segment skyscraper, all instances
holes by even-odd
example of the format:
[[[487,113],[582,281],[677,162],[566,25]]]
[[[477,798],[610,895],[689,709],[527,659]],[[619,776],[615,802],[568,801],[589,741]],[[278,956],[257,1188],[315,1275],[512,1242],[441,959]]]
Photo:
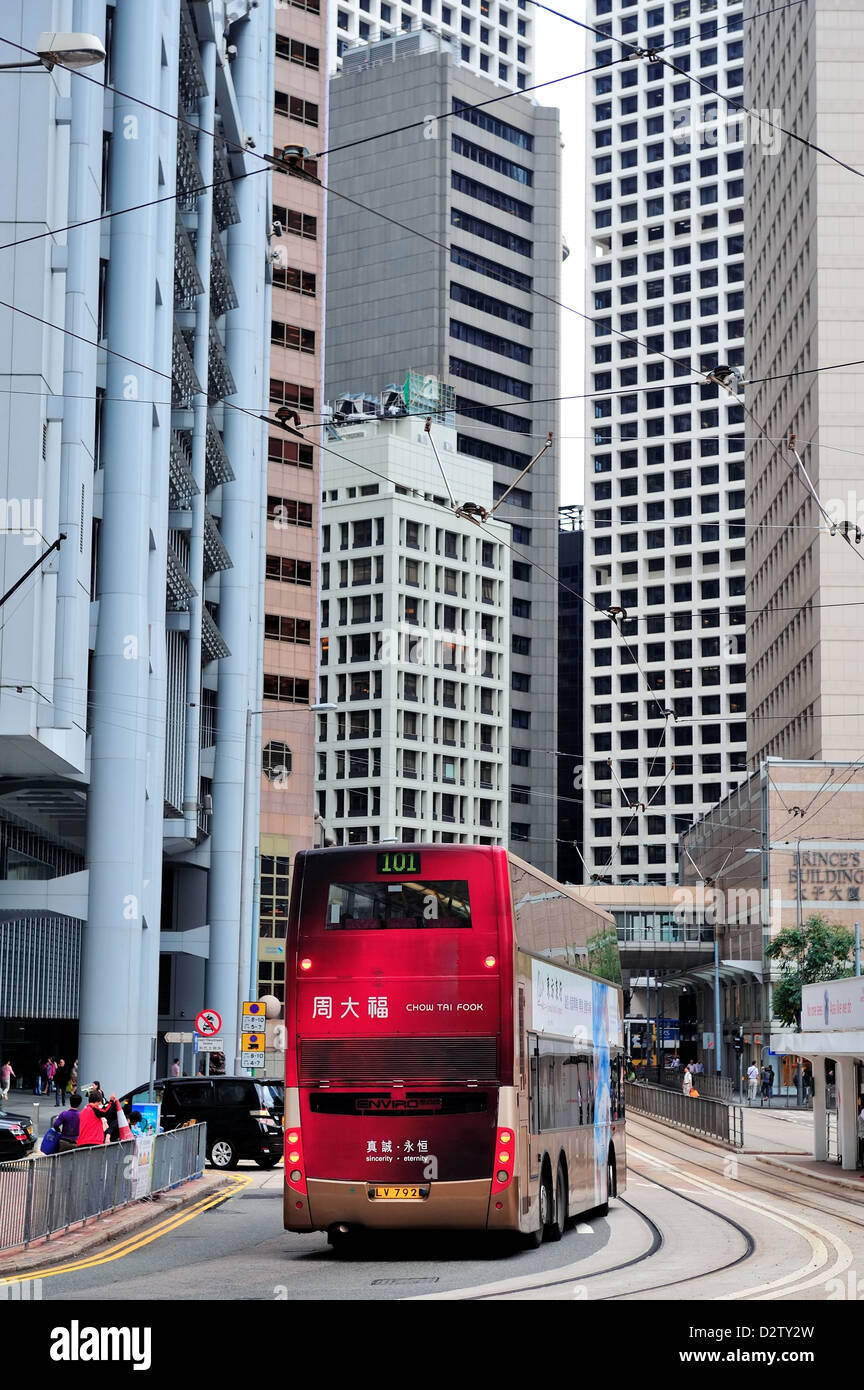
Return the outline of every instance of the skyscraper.
[[[265,5],[80,2],[73,11],[80,26],[103,40],[108,57],[97,81],[63,71],[4,74],[0,94],[7,127],[18,132],[1,154],[10,242],[28,238],[26,249],[0,252],[4,308],[1,413],[8,440],[4,496],[30,504],[26,522],[3,535],[4,592],[47,550],[44,560],[4,610],[0,652],[0,831],[3,841],[0,1008],[5,1047],[13,1037],[24,1071],[79,1028],[80,1076],[106,1075],[118,1091],[147,1075],[157,1034],[208,1004],[223,1015],[226,1052],[234,1054],[240,984],[250,977],[250,942],[239,926],[245,885],[251,902],[252,856],[241,826],[257,818],[257,787],[246,797],[243,750],[248,718],[260,695],[266,435],[258,417],[265,404],[270,295],[262,265],[270,210],[269,176],[246,148],[272,145],[272,19]],[[50,0],[9,6],[4,37],[31,49],[40,30],[65,30],[73,7]]]
[[[751,140],[747,150],[746,248],[751,349],[748,374],[757,379],[750,404],[768,439],[748,427],[748,558],[750,761],[755,766],[768,756],[842,761],[859,758],[864,747],[864,723],[860,695],[864,673],[858,629],[864,567],[864,549],[855,534],[864,521],[862,489],[860,368],[824,370],[857,358],[864,290],[861,268],[849,248],[864,208],[862,179],[798,141],[766,127],[763,140]],[[745,27],[745,103],[857,168],[864,139],[864,119],[856,100],[856,78],[864,52],[864,14],[853,0],[814,4],[773,14]],[[850,527],[849,541],[830,533],[787,442],[791,437],[816,491],[840,528]]]
[[[301,173],[274,169],[270,255],[272,267],[272,317],[270,329],[270,411],[274,419],[268,433],[268,466],[263,685],[258,701],[262,756],[257,772],[261,801],[257,941],[257,997],[269,993],[284,1002],[284,932],[288,909],[289,875],[295,853],[314,844],[314,719],[307,706],[315,700],[320,524],[320,458],[312,443],[277,426],[274,413],[282,407],[314,417],[323,399],[324,198],[316,161],[309,159]],[[293,145],[323,149],[327,144],[326,8],[316,0],[293,0],[276,8],[274,116],[275,148]]]
[[[708,87],[741,98],[741,0],[594,1],[593,19],[600,32],[590,43],[592,60],[610,68],[589,78],[589,280],[593,318],[588,343],[585,563],[587,599],[585,639],[585,844],[589,872],[605,879],[664,882],[675,872],[677,835],[700,811],[724,796],[746,770],[745,663],[744,419],[742,405],[703,379],[718,363],[739,367],[744,362],[743,261],[744,176],[741,129],[726,121],[726,107],[684,75],[690,70]],[[679,72],[660,59],[625,58],[634,41],[663,51]]]
[[[379,396],[375,417],[339,424],[323,463],[322,690],[336,711],[319,714],[317,793],[325,840],[343,845],[383,840],[502,844],[508,836],[509,557],[507,524],[493,520],[480,529],[471,518],[450,512],[436,453],[421,422],[404,413],[394,418]],[[435,411],[432,429],[449,483],[456,495],[490,511],[492,505],[491,465],[456,454],[453,411]]]
[[[458,452],[492,464],[494,497],[515,486],[496,515],[511,523],[511,795],[519,796],[519,814],[511,817],[511,844],[520,855],[547,871],[554,872],[556,809],[555,781],[558,467],[556,448],[548,449],[523,479],[520,475],[558,424],[558,307],[561,253],[559,205],[560,149],[558,114],[516,94],[492,107],[465,109],[501,94],[500,90],[462,64],[442,38],[422,31],[345,54],[342,73],[332,79],[329,171],[326,384],[329,399],[369,384],[403,381],[407,365],[455,386]]]
[[[517,89],[530,86],[533,80],[534,42],[534,16],[528,0],[464,0],[458,5],[439,0],[355,0],[346,0],[336,6],[336,48],[334,58],[340,63],[345,52],[356,45],[382,40],[416,30],[443,35],[465,66],[495,82]]]

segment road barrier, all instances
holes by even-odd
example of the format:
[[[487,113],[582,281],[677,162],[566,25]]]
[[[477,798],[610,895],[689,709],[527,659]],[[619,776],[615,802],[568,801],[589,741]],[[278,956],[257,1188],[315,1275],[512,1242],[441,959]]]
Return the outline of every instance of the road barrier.
[[[734,1092],[734,1084],[731,1078],[704,1073],[700,1074],[693,1073],[693,1084],[703,1097],[731,1102]],[[674,1069],[664,1068],[661,1073],[660,1084],[664,1087],[683,1091],[683,1069]]]
[[[142,1177],[143,1147],[134,1139],[99,1146],[83,1147],[48,1156],[39,1154],[23,1159],[0,1163],[0,1250],[23,1247],[92,1220],[141,1198],[143,1188],[149,1196],[203,1174],[206,1149],[206,1125],[198,1124],[155,1136],[152,1140],[152,1168]]]
[[[715,1139],[732,1147],[743,1147],[743,1120],[741,1106],[713,1098],[684,1096],[682,1089],[675,1090],[643,1083],[625,1083],[625,1106],[631,1111],[645,1114],[681,1129]]]

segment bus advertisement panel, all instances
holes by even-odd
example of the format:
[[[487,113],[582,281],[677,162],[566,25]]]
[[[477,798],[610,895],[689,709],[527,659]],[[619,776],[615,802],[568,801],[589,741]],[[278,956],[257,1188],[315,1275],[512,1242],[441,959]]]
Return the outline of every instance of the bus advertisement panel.
[[[291,1230],[327,1230],[333,1239],[355,1227],[428,1227],[521,1231],[535,1240],[553,1234],[564,1213],[606,1203],[623,1159],[623,1133],[615,1141],[611,1118],[621,1092],[610,1080],[610,1044],[619,1050],[620,992],[564,967],[517,955],[511,875],[519,861],[496,847],[435,845],[361,846],[300,853],[295,864],[287,942],[285,1224]],[[568,1135],[556,1138],[549,1124],[548,1087],[560,1087],[564,1064],[544,1054],[570,1046],[585,1100],[559,1117]],[[597,911],[548,879],[535,899],[553,901],[557,924],[578,903],[568,949],[578,952],[580,936],[597,932]],[[609,1167],[609,1147],[617,1141],[620,1157]]]

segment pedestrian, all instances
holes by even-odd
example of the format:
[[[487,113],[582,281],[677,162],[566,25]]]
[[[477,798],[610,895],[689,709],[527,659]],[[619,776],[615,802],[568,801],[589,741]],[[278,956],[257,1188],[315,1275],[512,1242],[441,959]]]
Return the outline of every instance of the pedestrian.
[[[748,1096],[750,1103],[756,1098],[759,1085],[760,1073],[758,1068],[753,1061],[747,1069],[748,1091]]]
[[[701,1076],[704,1072],[704,1067],[701,1061],[697,1060],[693,1065],[691,1069],[695,1074]]]
[[[61,1058],[58,1063],[53,1080],[55,1095],[55,1103],[58,1108],[63,1105],[65,1098],[65,1089],[68,1077],[68,1069],[66,1065],[65,1060]]]
[[[681,1067],[681,1063],[680,1058],[676,1055],[671,1059],[670,1066],[670,1070],[677,1072]]]
[[[101,1087],[101,1083],[96,1079],[87,1090],[88,1103],[92,1103],[105,1104],[105,1097]]]
[[[67,1085],[67,1092],[72,1095],[78,1091],[78,1059],[76,1059],[71,1068]]]
[[[8,1099],[9,1092],[11,1081],[16,1075],[12,1068],[11,1061],[7,1060],[0,1068],[0,1098],[4,1101]]]
[[[682,1086],[684,1095],[689,1097],[692,1087],[692,1074],[689,1064],[684,1071]]]
[[[36,1074],[36,1078],[33,1095],[41,1096],[42,1092],[43,1078],[43,1062],[40,1058],[37,1062]]]
[[[768,1069],[769,1085],[768,1091],[769,1099],[773,1097],[773,1088],[775,1077],[775,1073],[772,1065],[768,1064],[767,1071]]]
[[[180,1077],[180,1065],[179,1061],[176,1057],[171,1063],[170,1072],[170,1077]]]
[[[803,1097],[808,1104],[812,1101],[813,1093],[813,1075],[812,1070],[809,1064],[805,1064],[802,1074],[803,1092]]]
[[[67,1151],[77,1146],[81,1115],[80,1108],[82,1104],[83,1097],[76,1093],[69,1098],[69,1107],[61,1112],[53,1121],[52,1127],[60,1133],[59,1152]]]
[[[106,1142],[110,1110],[116,1111],[114,1104],[115,1098],[113,1094],[107,1104],[100,1103],[104,1100],[100,1089],[100,1101],[93,1101],[91,1089],[87,1105],[80,1109],[79,1132],[77,1140],[77,1147],[99,1146]]]
[[[761,1067],[760,1076],[761,1104],[764,1105],[770,1094],[770,1081],[769,1066],[766,1064]]]
[[[42,1070],[43,1090],[46,1095],[51,1095],[53,1086],[53,1081],[56,1070],[56,1065],[53,1057],[49,1057],[43,1066]]]

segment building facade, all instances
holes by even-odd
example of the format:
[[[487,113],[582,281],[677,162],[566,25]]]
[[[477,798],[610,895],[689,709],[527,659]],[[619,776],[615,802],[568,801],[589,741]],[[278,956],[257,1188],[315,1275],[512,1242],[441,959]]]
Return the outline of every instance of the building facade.
[[[508,686],[509,528],[497,519],[478,524],[452,510],[435,452],[436,448],[456,498],[492,510],[492,482],[490,465],[458,455],[452,412],[436,412],[433,447],[421,421],[408,414],[393,419],[380,404],[376,413],[333,427],[323,469],[324,502],[321,595],[321,698],[336,710],[318,714],[317,791],[322,840],[340,845],[381,841],[507,844],[509,763]]]
[[[250,934],[238,929],[244,897],[251,900],[253,856],[241,828],[258,810],[247,801],[243,753],[248,711],[260,698],[266,435],[258,416],[267,401],[265,364],[271,308],[265,261],[271,180],[246,148],[272,143],[273,32],[267,8],[237,2],[40,0],[12,6],[6,33],[29,50],[40,30],[87,31],[105,41],[104,85],[64,71],[5,73],[0,92],[8,124],[19,131],[1,158],[12,217],[5,241],[31,236],[25,252],[2,252],[3,298],[21,312],[3,311],[3,430],[9,442],[3,488],[40,517],[3,535],[4,591],[58,538],[60,543],[11,601],[0,636],[0,799],[4,852],[0,885],[3,1046],[17,1055],[24,1077],[46,1053],[78,1048],[81,1080],[99,1075],[115,1090],[139,1083],[149,1070],[152,1046],[165,1029],[186,1029],[204,1004],[223,1014],[227,1055],[235,1055],[239,987],[250,975]]]
[[[346,50],[416,31],[442,35],[464,66],[496,83],[520,90],[533,83],[535,17],[527,0],[462,0],[459,5],[438,0],[409,0],[395,4],[390,0],[346,0],[335,7],[335,44],[332,49],[331,69],[340,65]]]
[[[315,430],[306,430],[307,441],[278,427],[274,412],[284,405],[315,421],[323,400],[324,208],[324,160],[309,161],[308,178],[274,169],[271,239],[272,315],[270,334],[270,412],[275,416],[268,437],[267,535],[263,640],[264,660],[261,725],[259,879],[253,918],[257,944],[256,998],[267,993],[284,1002],[284,934],[287,917],[290,869],[296,851],[314,845],[314,731],[308,705],[316,697],[320,471]],[[294,0],[276,8],[274,116],[274,143],[277,151],[290,144],[323,150],[327,145],[326,4],[323,0]]]
[[[703,810],[725,795],[746,770],[745,669],[744,406],[703,379],[718,363],[740,368],[745,360],[743,303],[744,193],[742,130],[725,120],[726,106],[660,60],[619,62],[636,35],[707,85],[741,99],[741,0],[625,4],[594,0],[591,20],[601,32],[589,40],[589,60],[610,68],[589,78],[589,304],[594,308],[587,347],[585,587],[585,835],[587,870],[599,879],[663,884],[674,874],[677,836]]]
[[[750,194],[746,210],[747,310],[752,342],[748,374],[757,379],[749,401],[755,418],[748,449],[748,648],[752,653],[748,677],[751,767],[769,756],[826,760],[857,758],[864,747],[864,720],[858,695],[864,675],[854,603],[860,599],[862,564],[860,529],[864,513],[861,484],[861,419],[858,369],[813,371],[853,360],[864,298],[864,281],[856,261],[838,253],[864,212],[861,180],[800,142],[770,128],[747,146],[746,177]],[[745,26],[745,102],[856,167],[864,135],[864,116],[854,100],[854,75],[864,51],[864,15],[853,0],[820,1]],[[787,443],[790,437],[826,510],[841,530],[833,536]]]
[[[726,1075],[737,1077],[737,1059],[760,1064],[767,1049],[782,1057],[799,1053],[790,1030],[782,1028],[772,1016],[771,989],[779,968],[764,956],[764,943],[785,927],[799,927],[814,913],[851,930],[860,919],[864,897],[864,768],[861,764],[769,759],[731,794],[700,819],[681,838],[679,908],[699,906],[715,926],[719,948],[718,972],[722,999],[722,1056]],[[713,1030],[713,973],[709,970],[694,979],[700,990],[702,1027]],[[739,1054],[732,1051],[736,1034],[743,1041]]]
[[[578,504],[559,508],[559,561],[558,684],[558,775],[557,878],[563,883],[582,883],[586,878],[583,857],[583,799],[584,765],[582,716],[584,692],[583,649],[583,616],[584,554],[583,507]]]
[[[329,161],[326,387],[330,399],[362,389],[365,383],[401,381],[406,365],[454,385],[458,452],[492,466],[494,496],[513,488],[498,514],[511,525],[510,738],[513,779],[524,798],[511,821],[511,847],[532,864],[554,873],[556,821],[557,565],[558,462],[554,443],[522,479],[520,475],[558,425],[558,300],[560,296],[560,144],[558,114],[516,94],[492,108],[463,109],[501,94],[488,80],[460,64],[441,37],[422,32],[345,54],[342,73],[331,80],[331,145],[337,147]],[[388,133],[339,152],[338,145]],[[448,117],[436,122],[426,112]]]

